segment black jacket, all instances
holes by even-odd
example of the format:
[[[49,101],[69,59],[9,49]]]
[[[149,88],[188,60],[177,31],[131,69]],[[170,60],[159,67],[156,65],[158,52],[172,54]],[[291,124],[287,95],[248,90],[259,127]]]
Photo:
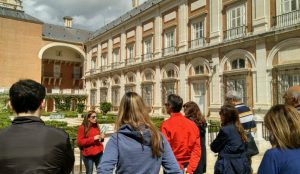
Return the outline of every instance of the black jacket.
[[[45,125],[41,118],[30,116],[25,117],[16,117],[13,121],[11,126],[5,129],[0,132],[0,174],[70,174],[74,164],[74,154],[69,141],[68,135],[65,131]]]

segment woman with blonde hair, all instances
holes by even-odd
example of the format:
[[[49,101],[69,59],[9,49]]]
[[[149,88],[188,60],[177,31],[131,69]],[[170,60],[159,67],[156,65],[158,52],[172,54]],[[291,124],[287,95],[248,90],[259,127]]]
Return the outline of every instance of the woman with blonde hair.
[[[250,167],[248,162],[246,153],[247,147],[247,137],[241,124],[239,118],[239,114],[236,108],[231,105],[227,104],[222,106],[219,113],[221,118],[221,128],[215,140],[210,144],[212,152],[218,153],[218,158],[215,164],[214,170],[214,174],[250,174]]]
[[[299,174],[300,172],[300,115],[294,107],[286,105],[275,105],[269,110],[265,116],[264,120],[266,128],[270,131],[270,141],[272,148],[266,151],[263,158],[258,171],[258,174]]]
[[[191,120],[196,124],[199,129],[200,134],[201,152],[201,158],[197,167],[195,171],[194,170],[194,174],[202,174],[206,172],[206,147],[205,143],[206,138],[205,137],[207,124],[204,115],[201,113],[200,109],[196,103],[192,101],[189,101],[183,105],[184,111],[185,116]]]
[[[77,142],[82,152],[84,164],[86,169],[86,174],[92,174],[93,172],[93,166],[95,162],[96,168],[99,166],[103,152],[103,145],[102,143],[104,139],[105,135],[101,134],[97,120],[97,115],[95,111],[89,111],[84,117],[84,119],[78,130],[77,138]]]
[[[136,92],[127,92],[123,97],[121,101],[118,114],[116,119],[115,128],[117,132],[112,135],[106,146],[101,162],[98,173],[105,174],[111,174],[115,168],[116,173],[154,174],[158,174],[162,164],[166,173],[180,173],[180,169],[175,157],[168,142],[151,121],[150,119],[149,112],[142,99]]]

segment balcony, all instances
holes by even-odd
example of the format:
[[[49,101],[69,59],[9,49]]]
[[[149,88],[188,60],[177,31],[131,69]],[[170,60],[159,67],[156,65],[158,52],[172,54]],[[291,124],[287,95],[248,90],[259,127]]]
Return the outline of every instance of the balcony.
[[[142,56],[143,57],[143,61],[149,61],[153,60],[153,53],[147,53]]]
[[[58,72],[43,72],[42,77],[42,83],[44,86],[47,82],[48,85],[59,85],[60,87],[62,79],[63,75],[62,73]]]
[[[125,63],[126,61],[126,65],[132,65],[136,63],[135,59],[133,57],[131,58],[126,59]]]
[[[51,89],[47,91],[47,94],[50,95],[56,94],[69,95],[86,95],[86,94],[85,90],[81,89]]]
[[[273,17],[273,26],[277,29],[284,28],[289,26],[298,25],[300,22],[300,10],[296,10],[288,13],[283,14]]]
[[[198,38],[191,41],[190,42],[190,49],[193,49],[203,47],[205,43],[205,38],[201,37],[203,38]]]
[[[122,63],[123,62],[114,62],[112,63],[111,64],[111,69],[117,68],[121,67]]]
[[[246,36],[247,28],[247,26],[243,25],[244,26],[234,27],[236,28],[231,28],[227,30],[224,31],[224,39],[225,41],[228,40],[236,39],[241,37]]]
[[[165,56],[175,54],[176,49],[175,46],[170,47],[166,48],[165,47],[162,51],[164,57]]]
[[[76,80],[80,80],[81,78],[81,77],[80,73],[73,73],[72,76],[73,79]]]

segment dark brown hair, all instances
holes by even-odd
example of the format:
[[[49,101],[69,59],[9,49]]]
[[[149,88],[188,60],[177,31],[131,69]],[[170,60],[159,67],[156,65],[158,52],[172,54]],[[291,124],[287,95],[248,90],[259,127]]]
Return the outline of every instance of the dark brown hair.
[[[88,118],[90,118],[92,114],[96,114],[96,111],[92,111],[94,110],[90,111],[84,116],[84,120],[83,120],[82,124],[84,127],[84,137],[87,137],[87,134],[90,129],[92,125],[89,121]],[[96,120],[96,124],[99,131],[100,133],[100,129],[97,121]]]
[[[224,119],[222,123],[222,126],[229,124],[234,124],[243,142],[248,142],[247,137],[244,131],[244,129],[240,122],[239,115],[238,111],[237,110],[234,106],[229,104],[226,104],[222,106],[220,112],[219,111],[220,116],[222,115]]]
[[[201,124],[206,122],[205,118],[202,114],[199,107],[198,106],[195,102],[191,101],[188,102],[183,105],[185,116],[192,117],[192,118],[197,124]]]

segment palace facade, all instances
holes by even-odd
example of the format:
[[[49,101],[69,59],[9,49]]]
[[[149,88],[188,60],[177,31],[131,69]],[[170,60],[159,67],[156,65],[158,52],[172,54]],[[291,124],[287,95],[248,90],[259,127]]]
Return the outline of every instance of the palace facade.
[[[300,4],[299,0],[148,0],[95,32],[85,43],[87,48],[86,52],[85,71],[84,75],[86,91],[89,97],[88,106],[95,106],[104,101],[112,102],[114,111],[118,110],[121,97],[128,91],[135,91],[141,95],[153,114],[165,114],[164,105],[167,95],[173,93],[180,95],[185,101],[195,101],[205,115],[217,116],[220,107],[224,102],[224,97],[228,91],[235,90],[241,94],[243,102],[252,108],[258,117],[269,109],[273,104],[282,103],[282,95],[289,86],[300,85]]]

